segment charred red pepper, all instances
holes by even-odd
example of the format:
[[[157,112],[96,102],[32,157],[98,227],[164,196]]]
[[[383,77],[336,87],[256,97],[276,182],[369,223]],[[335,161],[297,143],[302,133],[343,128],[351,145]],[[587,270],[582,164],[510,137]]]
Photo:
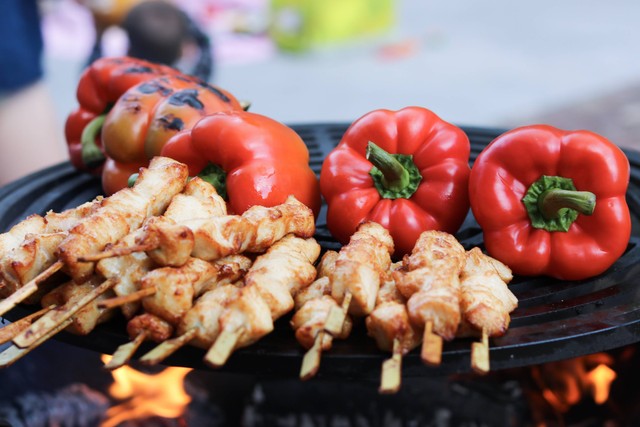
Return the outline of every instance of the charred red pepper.
[[[470,144],[467,136],[461,129],[441,119],[427,108],[408,107],[398,111],[375,110],[356,120],[346,131],[337,147],[327,156],[323,164],[320,179],[321,191],[328,204],[327,225],[332,235],[343,244],[347,242],[358,226],[365,221],[375,221],[389,230],[395,242],[395,255],[402,255],[410,252],[421,232],[432,229],[456,233],[469,211],[468,188]]]
[[[311,208],[317,216],[320,206],[320,196],[318,179],[309,165],[309,152],[304,142],[297,133],[285,125],[266,116],[242,111],[232,111],[213,114],[201,119],[191,130],[180,132],[169,140],[161,151],[161,155],[173,158],[188,165],[191,176],[197,175],[214,184],[221,195],[227,199],[230,211],[239,214],[254,205],[273,206],[283,203],[289,195],[294,195],[297,199]]]
[[[473,164],[470,180],[470,198],[472,211],[478,223],[483,229],[485,245],[489,254],[506,264],[517,274],[529,276],[545,275],[565,280],[579,280],[598,275],[608,269],[626,250],[631,232],[630,214],[625,197],[630,175],[629,161],[622,150],[605,138],[588,131],[566,131],[544,125],[532,125],[518,128],[507,132],[492,141],[481,153]]]
[[[136,84],[153,78],[162,75],[179,73],[178,71],[167,66],[155,64],[139,59],[127,57],[110,57],[97,60],[84,70],[79,80],[76,93],[79,107],[69,115],[65,124],[65,134],[71,162],[77,169],[100,175],[105,155],[99,136],[95,131],[87,132],[87,125],[95,127],[101,124],[93,122],[97,117],[107,112],[123,93]]]
[[[101,134],[102,143],[108,156],[119,162],[138,162],[150,159],[159,154],[161,149],[171,136],[184,129],[189,129],[199,120],[206,115],[221,111],[242,110],[241,106],[235,97],[226,91],[198,80],[180,75],[166,75],[142,82],[130,88],[118,99],[104,119]]]
[[[123,171],[137,170],[160,152],[162,147],[170,137],[181,130],[190,128],[195,122],[207,114],[215,112],[242,109],[240,103],[229,93],[194,77],[185,75],[172,68],[130,58],[113,58],[95,61],[81,77],[78,88],[79,108],[68,117],[65,128],[71,161],[79,169],[101,174],[104,192],[108,195],[126,186],[127,180],[122,179]],[[109,162],[103,165],[106,158]]]

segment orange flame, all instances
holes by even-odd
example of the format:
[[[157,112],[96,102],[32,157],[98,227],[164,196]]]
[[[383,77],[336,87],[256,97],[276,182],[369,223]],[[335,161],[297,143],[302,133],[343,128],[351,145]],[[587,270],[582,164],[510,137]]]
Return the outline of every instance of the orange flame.
[[[590,371],[588,375],[591,391],[595,402],[600,405],[606,402],[609,396],[611,384],[618,375],[611,368],[604,364],[600,364],[600,365],[591,371]]]
[[[124,402],[108,409],[106,414],[106,418],[100,427],[114,427],[127,420],[140,419],[156,416],[167,418],[177,418],[183,414],[191,399],[184,389],[184,378],[192,370],[188,368],[170,367],[154,375],[145,374],[126,365],[113,371],[114,382],[110,387],[109,392],[111,396]],[[103,355],[102,359],[105,363],[109,360],[110,356]]]

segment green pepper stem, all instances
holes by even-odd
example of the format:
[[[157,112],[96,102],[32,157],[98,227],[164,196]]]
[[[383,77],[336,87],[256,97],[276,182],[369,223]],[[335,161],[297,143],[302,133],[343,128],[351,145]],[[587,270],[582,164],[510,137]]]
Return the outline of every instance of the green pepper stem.
[[[582,214],[591,215],[595,209],[596,197],[592,192],[558,189],[545,190],[538,198],[538,208],[545,219],[559,218],[561,209],[573,209]]]
[[[391,154],[372,142],[369,142],[366,151],[366,158],[374,165],[369,173],[373,177],[374,184],[380,195],[384,198],[394,199],[399,198],[409,198],[417,189],[422,179],[420,172],[414,162],[412,156],[399,154]]]
[[[105,113],[97,116],[88,123],[83,130],[81,136],[81,154],[83,162],[86,166],[90,167],[99,163],[105,160],[105,156],[95,142],[96,137],[101,130],[106,117]]]

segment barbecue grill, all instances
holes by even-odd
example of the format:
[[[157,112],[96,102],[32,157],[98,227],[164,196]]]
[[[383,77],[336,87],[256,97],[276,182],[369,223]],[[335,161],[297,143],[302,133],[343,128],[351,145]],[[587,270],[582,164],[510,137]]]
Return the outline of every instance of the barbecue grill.
[[[512,321],[506,336],[490,340],[491,370],[498,370],[544,363],[610,350],[640,341],[640,231],[637,226],[640,215],[640,153],[625,150],[631,164],[631,180],[627,196],[633,223],[632,236],[625,254],[604,274],[587,280],[570,282],[544,277],[529,278],[516,276],[509,286],[519,300],[519,306],[512,314]],[[33,212],[43,214],[48,210],[59,211],[76,206],[93,198],[102,192],[98,178],[77,171],[68,163],[62,163],[29,175],[0,189],[0,230],[4,231]],[[221,370],[230,373],[246,373],[267,377],[294,377],[298,375],[304,351],[296,341],[286,317],[277,321],[275,331],[250,347],[236,351]],[[379,350],[362,325],[356,325],[351,336],[345,341],[335,340],[332,350],[323,354],[318,377],[372,379],[379,378],[381,362],[390,355]],[[403,358],[403,376],[407,378],[470,372],[470,352],[472,339],[457,339],[444,345],[440,367],[426,367],[421,360],[417,349]],[[323,159],[339,141],[348,125],[339,124],[307,124],[292,126],[309,147],[312,168],[319,174]],[[129,341],[126,332],[125,321],[121,319],[100,325],[89,336],[77,336],[62,332],[55,339],[98,352],[111,354],[120,345]],[[204,350],[187,346],[165,360],[166,365],[212,369],[203,363]],[[500,129],[472,127],[462,127],[471,140],[471,163],[489,142],[504,131]],[[483,245],[482,231],[470,213],[456,236],[466,248]],[[316,237],[323,249],[338,249],[339,245],[328,232],[325,219],[326,204],[318,219]],[[15,320],[33,311],[33,307],[21,305],[5,316],[10,320]],[[152,348],[154,344],[146,342],[137,352],[138,357]]]

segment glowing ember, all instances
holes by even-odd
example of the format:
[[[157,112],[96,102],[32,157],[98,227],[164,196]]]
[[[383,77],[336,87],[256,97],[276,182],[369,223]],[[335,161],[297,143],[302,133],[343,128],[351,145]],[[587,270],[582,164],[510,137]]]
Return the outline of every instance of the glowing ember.
[[[110,387],[109,392],[113,398],[124,401],[118,405],[109,408],[106,414],[106,418],[100,427],[114,427],[127,420],[142,419],[157,416],[168,418],[177,418],[183,414],[191,399],[184,389],[184,377],[192,370],[188,368],[171,367],[152,375],[143,373],[127,366],[111,371],[115,381]],[[106,364],[110,357],[105,355],[101,358]]]
[[[615,372],[606,365],[602,364],[590,371],[588,375],[594,400],[598,404],[602,404],[606,402],[609,396],[611,384],[617,376]]]

